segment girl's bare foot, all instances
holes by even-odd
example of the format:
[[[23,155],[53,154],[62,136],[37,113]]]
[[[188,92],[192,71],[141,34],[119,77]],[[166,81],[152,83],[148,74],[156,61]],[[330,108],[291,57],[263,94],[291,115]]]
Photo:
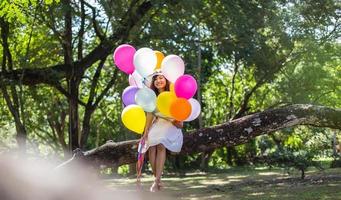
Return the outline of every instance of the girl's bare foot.
[[[160,179],[161,178],[155,180],[155,181],[157,184],[157,189],[160,190],[163,188],[163,184],[162,184]]]
[[[156,181],[157,180],[155,180],[150,188],[150,192],[156,192],[158,189],[158,185]]]

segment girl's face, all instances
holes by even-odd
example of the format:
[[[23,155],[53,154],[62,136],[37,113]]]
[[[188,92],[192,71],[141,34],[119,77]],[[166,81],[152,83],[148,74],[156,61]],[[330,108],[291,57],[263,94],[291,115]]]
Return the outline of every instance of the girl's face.
[[[155,80],[153,84],[154,84],[154,85],[158,90],[163,89],[166,87],[166,80],[164,76],[162,75],[158,75]]]

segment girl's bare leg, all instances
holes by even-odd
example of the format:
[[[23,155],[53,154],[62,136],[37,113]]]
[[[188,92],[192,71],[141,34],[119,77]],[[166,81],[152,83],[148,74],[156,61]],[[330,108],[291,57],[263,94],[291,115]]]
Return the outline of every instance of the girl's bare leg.
[[[161,185],[161,178],[165,162],[166,158],[166,149],[162,144],[158,144],[156,148],[157,149],[156,164],[156,173],[155,180],[158,186],[158,189],[160,189]]]
[[[149,159],[150,165],[151,163],[152,171],[155,178],[156,176],[156,150],[157,150],[156,146],[152,146],[150,147],[149,147],[148,151]]]
[[[157,165],[156,161],[157,155],[157,147],[155,146],[151,146],[153,147],[149,147],[149,159],[152,169],[154,177],[156,177],[156,169]],[[157,188],[157,184],[154,180],[154,182],[150,188],[151,193],[152,192],[156,192]]]

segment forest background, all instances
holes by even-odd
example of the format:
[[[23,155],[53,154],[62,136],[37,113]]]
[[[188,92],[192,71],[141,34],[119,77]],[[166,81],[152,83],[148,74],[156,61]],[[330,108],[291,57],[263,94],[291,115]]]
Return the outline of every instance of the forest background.
[[[207,148],[184,155],[172,156],[167,165],[167,170],[186,169],[223,169],[228,167],[264,163],[271,165],[293,166],[302,171],[302,177],[307,166],[315,165],[315,160],[328,159],[339,160],[340,143],[341,139],[340,128],[341,87],[340,2],[333,0],[315,0],[297,1],[287,0],[265,1],[221,1],[191,0],[185,1],[149,0],[59,0],[5,0],[0,3],[1,44],[0,49],[0,151],[4,153],[19,150],[29,155],[44,157],[55,156],[66,159],[70,157],[72,150],[79,148],[84,151],[99,147],[109,141],[117,142],[138,139],[139,136],[127,130],[123,125],[120,118],[122,109],[121,93],[128,85],[128,77],[116,68],[112,59],[112,53],[119,44],[128,43],[138,48],[147,47],[161,51],[166,55],[173,54],[180,55],[186,63],[186,72],[195,76],[199,87],[196,97],[201,102],[202,112],[198,119],[185,125],[184,134],[225,123],[229,124],[248,115],[273,109],[287,109],[289,114],[292,106],[302,108],[310,107],[333,111],[333,115],[328,118],[306,123],[311,126],[295,126],[287,124],[271,131],[265,130],[261,136],[237,140],[233,144],[228,142],[212,146],[206,141]],[[322,113],[312,112],[307,118],[317,118]],[[112,172],[116,173],[118,165],[114,165]]]

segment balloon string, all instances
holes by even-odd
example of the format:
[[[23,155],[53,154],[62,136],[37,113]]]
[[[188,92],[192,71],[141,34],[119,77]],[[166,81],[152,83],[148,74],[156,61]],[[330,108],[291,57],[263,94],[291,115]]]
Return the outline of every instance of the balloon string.
[[[132,75],[131,75],[136,86],[138,86],[137,82],[136,81],[134,76]]]
[[[143,85],[149,88],[150,87],[146,84],[147,80],[146,78],[143,78],[142,83]],[[137,81],[136,80],[134,76],[132,75],[133,80],[136,86],[138,87]]]
[[[146,77],[143,78],[143,81],[142,81],[145,86],[149,88],[150,86],[149,85],[151,84],[147,85],[146,82],[149,82],[150,83],[147,78],[149,78],[155,75],[155,72],[151,74]]]
[[[142,82],[144,85],[145,86],[149,88],[149,84],[148,86],[146,82],[148,82],[146,78],[145,79],[144,77]]]
[[[161,116],[155,113],[157,112],[153,111],[152,114],[156,117],[158,117],[164,119],[164,120],[172,122],[174,120],[172,118]]]

